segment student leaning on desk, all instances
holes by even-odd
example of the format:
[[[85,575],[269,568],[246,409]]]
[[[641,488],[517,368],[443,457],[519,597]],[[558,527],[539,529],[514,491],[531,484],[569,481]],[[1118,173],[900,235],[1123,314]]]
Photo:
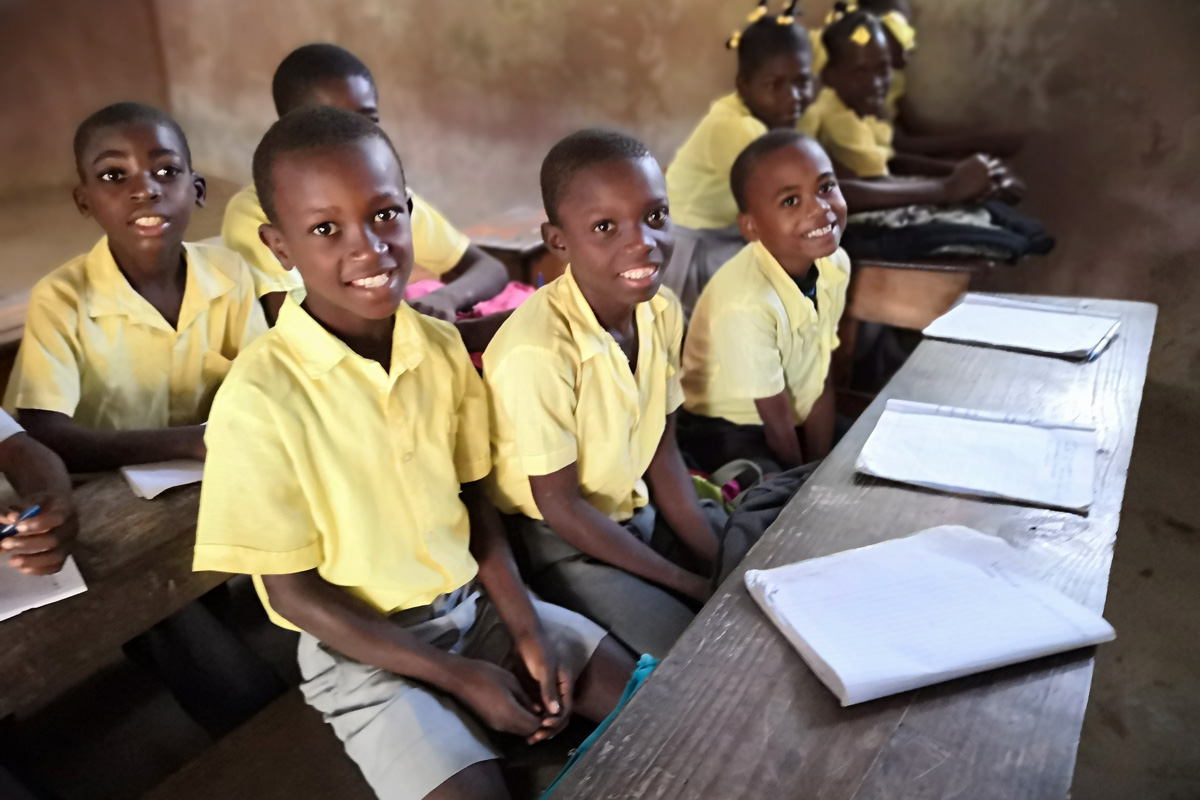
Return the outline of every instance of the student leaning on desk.
[[[0,516],[0,552],[7,557],[7,565],[25,574],[44,575],[59,572],[67,556],[67,546],[77,535],[77,521],[71,494],[70,478],[61,460],[50,450],[33,439],[4,411],[0,409],[0,471],[11,483],[19,498],[19,503],[15,509],[6,509]],[[18,522],[34,505],[41,506],[38,513]],[[16,524],[15,534],[3,535],[4,528]]]

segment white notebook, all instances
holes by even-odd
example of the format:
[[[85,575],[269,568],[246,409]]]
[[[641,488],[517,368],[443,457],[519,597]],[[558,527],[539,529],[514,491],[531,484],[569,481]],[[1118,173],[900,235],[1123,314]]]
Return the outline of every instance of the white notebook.
[[[877,477],[945,491],[1021,501],[1045,507],[1085,512],[1092,504],[1097,442],[1094,426],[1068,422],[1048,422],[1021,416],[890,399],[857,459],[856,470]]]
[[[168,489],[200,482],[203,476],[204,462],[192,460],[175,460],[122,467],[120,471],[127,481],[136,496],[145,499],[153,499]]]
[[[8,619],[26,611],[56,602],[86,591],[86,586],[73,557],[68,557],[61,571],[50,576],[31,576],[22,574],[5,563],[0,563],[0,621]]]
[[[819,678],[845,706],[1048,655],[1113,640],[1114,630],[1100,615],[1028,576],[1015,566],[1019,553],[1001,539],[959,526],[943,526],[879,544],[769,570],[748,570],[744,578],[751,595]]]
[[[1077,360],[1087,360],[1096,356],[1117,335],[1120,317],[1087,310],[978,294],[966,294],[959,303],[929,325],[923,332],[928,337],[958,341],[1050,355]]]

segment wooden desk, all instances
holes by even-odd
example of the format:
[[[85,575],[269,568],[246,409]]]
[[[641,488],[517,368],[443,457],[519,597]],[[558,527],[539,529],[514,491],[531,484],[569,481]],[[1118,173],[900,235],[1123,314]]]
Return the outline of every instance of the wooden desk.
[[[1123,316],[1120,337],[1090,365],[928,340],[922,345],[793,500],[734,575],[726,582],[619,718],[570,774],[555,798],[649,798],[871,800],[956,797],[976,800],[1067,797],[1093,670],[1092,650],[1065,654],[843,709],[752,602],[742,583],[744,569],[777,566],[875,543],[941,524],[961,524],[1001,536],[1025,552],[1032,572],[1093,609],[1103,608],[1156,312],[1152,305],[1112,301],[1046,300],[1067,305],[1087,305]],[[854,461],[890,397],[1039,415],[1055,419],[1093,419],[1098,426],[1100,446],[1095,503],[1088,517],[909,488],[854,475]]]
[[[82,526],[74,554],[89,589],[81,595],[19,615],[0,624],[0,718],[29,711],[92,674],[117,648],[226,580],[228,575],[207,572],[193,573],[191,568],[199,497],[199,485],[170,490],[151,502],[136,498],[121,475],[114,473],[82,485],[74,492]]]

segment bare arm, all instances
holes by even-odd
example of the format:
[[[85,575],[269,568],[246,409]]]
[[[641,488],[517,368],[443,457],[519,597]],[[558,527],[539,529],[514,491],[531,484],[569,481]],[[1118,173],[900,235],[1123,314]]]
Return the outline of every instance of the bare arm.
[[[69,543],[75,539],[78,531],[77,519],[71,492],[71,480],[61,460],[49,449],[25,433],[18,433],[0,442],[0,469],[25,504],[41,504],[42,513],[19,524],[16,534],[1,541],[0,546],[9,557],[9,565],[27,574],[51,574],[61,569],[66,557]],[[17,513],[0,514],[0,527],[16,522]]]
[[[697,556],[710,565],[715,564],[719,549],[718,543],[701,508],[694,484],[678,448],[676,433],[676,413],[671,413],[667,417],[665,430],[647,472],[647,476],[657,509],[663,515],[684,544]]]
[[[335,650],[355,660],[419,681],[456,696],[472,708],[493,728],[526,736],[534,734],[543,723],[512,674],[490,663],[449,654],[419,639],[406,629],[389,621],[385,616],[360,599],[322,579],[315,569],[293,574],[261,576],[273,609],[287,620]]]
[[[21,409],[17,419],[29,433],[59,455],[70,472],[92,472],[116,469],[122,466],[176,459],[205,459],[206,451],[203,439],[204,427],[199,425],[169,428],[123,431],[92,429],[77,424],[66,414],[45,410]]]
[[[529,478],[533,497],[544,518],[557,534],[588,555],[652,582],[675,590],[700,601],[707,599],[708,579],[685,570],[663,557],[585,500],[580,492],[577,465],[573,463],[553,473]]]
[[[800,444],[796,429],[794,414],[789,394],[786,389],[776,395],[755,400],[755,406],[764,424],[764,431],[768,446],[778,462],[785,469],[796,467],[804,463]]]
[[[475,245],[470,245],[454,268],[443,276],[446,285],[413,302],[413,308],[429,315],[453,321],[453,313],[461,309],[468,308],[499,293],[508,282],[508,272],[501,262]]]
[[[832,448],[836,418],[835,405],[835,395],[831,378],[827,376],[823,392],[814,405],[803,425],[804,437],[804,449],[810,460],[822,459],[827,456]]]
[[[879,210],[917,204],[934,204],[967,202],[981,197],[993,190],[991,166],[985,159],[976,157],[963,160],[955,165],[951,174],[945,177],[932,177],[909,179],[896,179],[889,177],[866,179],[851,177],[840,178],[839,183],[851,212]]]
[[[943,177],[948,176],[953,172],[955,162],[933,157],[908,153],[896,153],[889,162],[889,168],[894,174],[905,175]]]

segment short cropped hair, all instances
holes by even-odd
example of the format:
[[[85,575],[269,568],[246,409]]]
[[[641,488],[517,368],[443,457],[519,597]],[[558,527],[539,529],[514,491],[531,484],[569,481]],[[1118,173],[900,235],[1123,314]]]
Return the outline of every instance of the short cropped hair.
[[[739,212],[746,212],[746,190],[750,179],[758,163],[769,154],[786,147],[799,145],[815,141],[812,137],[794,129],[782,128],[772,130],[755,140],[742,151],[735,160],[730,172],[730,184]]]
[[[279,224],[274,202],[274,179],[273,170],[278,160],[285,155],[308,150],[349,145],[367,138],[378,138],[385,142],[395,156],[403,174],[403,165],[393,144],[384,132],[375,124],[361,115],[333,107],[315,106],[301,108],[284,115],[270,127],[255,150],[252,165],[254,184],[262,207],[271,224]]]
[[[822,43],[827,53],[830,62],[838,60],[844,52],[851,38],[861,25],[865,27],[873,36],[883,31],[882,24],[877,16],[868,11],[856,8],[852,10],[842,12],[842,16],[827,26],[822,35]],[[834,5],[840,10],[847,4],[840,2]]]
[[[329,43],[315,43],[299,47],[286,56],[275,71],[272,82],[272,94],[277,113],[280,117],[303,104],[315,84],[325,81],[355,77],[364,77],[374,85],[374,80],[370,71],[362,61],[344,48]]]
[[[82,162],[83,154],[94,135],[102,129],[134,123],[142,123],[168,126],[177,136],[183,149],[183,157],[190,170],[192,166],[191,153],[186,136],[177,122],[168,114],[152,106],[135,102],[119,102],[107,106],[91,114],[80,123],[75,132],[73,146],[76,167],[81,181],[86,180]]]
[[[552,147],[542,163],[540,174],[540,182],[544,208],[551,224],[561,225],[558,208],[568,183],[582,170],[598,164],[619,161],[633,161],[652,156],[649,148],[637,138],[617,130],[598,128],[587,128],[568,135]]]
[[[780,23],[781,17],[768,14],[750,24],[741,34],[736,49],[737,54],[738,74],[743,79],[750,79],[763,64],[780,55],[811,51],[811,43],[806,29],[794,21]]]

